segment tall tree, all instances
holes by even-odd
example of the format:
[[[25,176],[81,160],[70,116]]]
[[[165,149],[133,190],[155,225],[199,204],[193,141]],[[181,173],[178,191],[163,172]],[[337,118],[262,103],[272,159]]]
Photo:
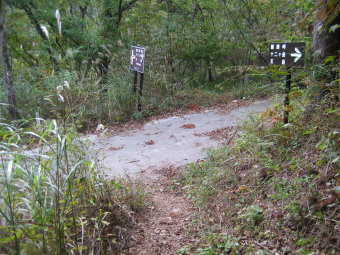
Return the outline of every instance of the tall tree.
[[[319,59],[323,59],[329,56],[335,56],[340,57],[338,52],[340,43],[340,28],[336,28],[340,25],[340,4],[338,0],[318,0],[317,6],[315,7],[319,10],[316,13],[316,17],[314,25],[313,37],[313,41],[312,48],[318,60]],[[335,29],[329,29],[333,27]]]
[[[3,0],[0,0],[0,41],[1,55],[3,64],[4,74],[4,80],[7,90],[8,95],[9,113],[10,119],[14,120],[18,119],[18,114],[16,106],[16,100],[15,93],[12,76],[12,70],[10,60],[9,52],[7,44],[7,38],[5,30],[5,16],[4,18],[5,12],[5,8]]]

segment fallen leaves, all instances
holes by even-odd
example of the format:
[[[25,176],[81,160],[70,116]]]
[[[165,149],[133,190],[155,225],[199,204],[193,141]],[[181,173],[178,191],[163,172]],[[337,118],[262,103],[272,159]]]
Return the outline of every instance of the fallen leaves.
[[[123,149],[123,146],[119,147],[111,147],[106,150],[110,151],[115,151]]]
[[[195,125],[191,123],[187,124],[185,124],[181,126],[181,128],[190,129],[194,129],[195,127]]]
[[[161,219],[159,222],[159,224],[164,225],[171,225],[176,223],[173,219],[172,217],[168,217]]]
[[[235,127],[225,127],[227,128],[222,128],[214,130],[209,132],[198,134],[193,134],[196,136],[209,136],[210,138],[210,139],[219,141],[224,140],[228,138],[233,136],[232,132],[233,134],[233,131],[235,136]]]
[[[197,142],[195,143],[195,147],[201,147],[203,145],[201,143]]]
[[[148,208],[150,209],[136,214],[137,215],[142,214],[138,223],[142,230],[133,234],[136,240],[136,244],[132,245],[129,249],[127,254],[178,254],[177,251],[182,247],[196,246],[199,241],[199,236],[195,229],[191,228],[192,224],[192,217],[196,212],[195,210],[179,190],[169,189],[169,187],[173,182],[172,178],[178,173],[179,168],[172,166],[157,170],[160,177],[157,179],[153,179],[144,175],[142,177],[149,195],[149,201],[154,205]]]
[[[154,145],[155,143],[155,141],[151,140],[144,143],[147,145]]]
[[[241,187],[240,185],[236,191],[237,192],[241,193],[248,192],[249,192],[249,188],[247,186],[243,185],[241,185]]]
[[[197,104],[191,104],[186,107],[190,110],[197,111],[198,111],[202,108]]]

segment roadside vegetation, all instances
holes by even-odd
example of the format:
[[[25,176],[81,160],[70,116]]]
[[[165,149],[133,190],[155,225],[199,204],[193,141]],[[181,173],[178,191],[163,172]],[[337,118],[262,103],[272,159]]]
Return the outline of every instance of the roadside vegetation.
[[[239,137],[230,145],[211,151],[207,160],[196,164],[191,164],[180,171],[175,181],[181,183],[185,194],[199,210],[195,223],[201,228],[204,242],[200,248],[193,251],[188,247],[182,247],[180,254],[233,254],[337,254],[339,250],[339,198],[340,194],[339,171],[340,156],[339,129],[339,90],[338,81],[309,76],[304,81],[308,89],[299,89],[296,83],[290,95],[294,98],[290,108],[290,123],[283,125],[282,105],[276,105],[258,116],[254,116],[238,130]],[[330,78],[329,72],[321,68],[319,75]]]
[[[269,89],[277,90],[272,81],[270,73],[254,67],[256,65],[265,66],[268,43],[274,40],[303,40],[311,44],[310,31],[305,28],[311,24],[313,16],[306,17],[304,29],[297,33],[298,23],[315,5],[314,0],[302,1],[264,1],[240,1],[222,1],[216,0],[184,1],[126,0],[66,1],[54,0],[2,1],[1,9],[8,52],[12,60],[7,66],[12,72],[10,86],[5,83],[8,79],[0,79],[0,84],[3,88],[0,93],[0,100],[16,107],[17,119],[29,119],[38,116],[44,119],[60,119],[66,116],[78,130],[86,130],[99,124],[110,124],[163,112],[185,106],[186,100],[181,100],[181,95],[199,103],[202,97],[195,97],[196,93],[210,94],[209,102],[218,94],[225,93],[231,90],[239,90],[238,96],[247,98],[263,93]],[[130,45],[146,46],[146,64],[143,99],[142,97],[143,112],[136,112],[136,97],[132,92],[133,74],[128,70]],[[57,89],[65,84],[69,84],[62,94],[64,100],[62,104],[53,100],[58,107],[53,106],[49,99],[57,96]],[[0,111],[3,118],[12,118],[6,107],[2,107]],[[282,27],[282,19],[286,20]]]
[[[5,123],[0,123],[0,134],[2,138],[0,149],[0,254],[116,254],[127,246],[130,240],[130,230],[136,226],[132,215],[146,205],[146,197],[141,184],[126,180],[108,179],[101,173],[100,168],[85,149],[87,144],[71,130],[66,130],[55,121],[42,121],[35,130],[16,127]]]

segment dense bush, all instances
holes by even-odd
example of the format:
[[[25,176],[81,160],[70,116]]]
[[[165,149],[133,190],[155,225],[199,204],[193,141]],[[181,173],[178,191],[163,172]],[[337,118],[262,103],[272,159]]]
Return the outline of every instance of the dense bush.
[[[109,252],[116,253],[127,245],[130,239],[129,231],[135,224],[130,211],[136,211],[143,207],[145,198],[142,188],[136,183],[105,178],[94,161],[88,156],[89,152],[85,153],[85,142],[70,131],[66,132],[56,121],[43,121],[37,132],[33,132],[28,129],[17,128],[11,125],[0,123],[0,132],[2,139],[0,151],[1,155],[0,180],[0,212],[1,216],[0,229],[0,253],[9,254],[101,254]]]

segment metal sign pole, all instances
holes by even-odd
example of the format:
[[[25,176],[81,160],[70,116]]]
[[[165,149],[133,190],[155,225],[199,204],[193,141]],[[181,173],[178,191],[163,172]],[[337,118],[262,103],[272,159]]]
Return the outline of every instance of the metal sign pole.
[[[138,110],[140,113],[142,109],[142,105],[141,101],[143,93],[143,89],[144,77],[144,73],[141,73],[140,76],[139,94],[138,99]]]
[[[284,124],[288,124],[289,122],[289,106],[290,102],[289,95],[291,88],[291,83],[292,73],[289,67],[287,69],[288,74],[286,76],[286,82],[285,93],[286,93],[284,101]]]

